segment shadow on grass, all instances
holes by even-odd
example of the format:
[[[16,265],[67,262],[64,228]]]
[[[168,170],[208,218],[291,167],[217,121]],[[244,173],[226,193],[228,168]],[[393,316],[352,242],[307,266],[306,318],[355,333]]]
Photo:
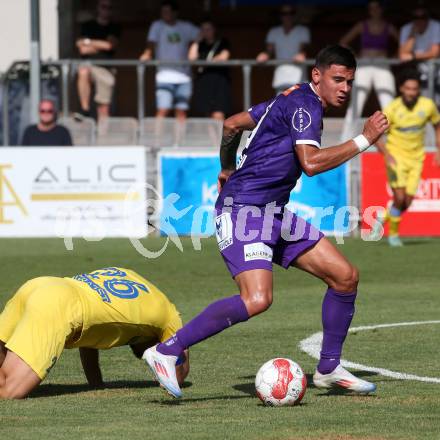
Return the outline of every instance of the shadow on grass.
[[[152,400],[151,403],[154,403],[167,406],[176,406],[187,403],[207,402],[214,401],[224,401],[231,400],[246,399],[250,397],[247,395],[238,396],[236,395],[223,395],[219,396],[211,396],[200,398],[191,398],[185,399],[187,398],[168,400]]]
[[[102,388],[97,389],[91,388],[86,384],[45,384],[41,385],[34,390],[28,398],[36,398],[62,395],[75,394],[85,392],[95,392],[103,390],[122,389],[137,389],[158,387],[157,382],[149,380],[144,381],[120,381],[106,382]],[[193,383],[185,381],[182,388],[189,388]]]
[[[361,398],[377,398],[377,395],[373,393],[369,394],[360,394],[340,387],[334,386],[336,387],[326,390],[320,390],[323,391],[319,394],[317,394],[317,397],[344,396],[347,396]]]
[[[244,394],[240,396],[234,395],[227,395],[207,397],[172,400],[153,400],[152,403],[168,406],[176,406],[187,403],[191,403],[215,401],[236,400],[246,398],[257,398],[256,394],[254,381],[255,377],[253,376],[243,376],[238,379],[246,379],[250,381],[237,384],[232,386],[233,389]],[[317,396],[323,396],[321,397],[336,395],[353,395],[353,392],[340,388],[335,388],[327,390]],[[356,377],[365,378],[378,375],[374,372],[364,371],[356,371]],[[308,384],[307,389],[316,389],[313,383],[313,374],[306,374]],[[297,406],[302,407],[307,406],[307,402],[302,402]],[[263,407],[270,407],[260,402],[259,401],[258,406]]]
[[[233,388],[246,394],[248,398],[249,397],[252,397],[257,398],[254,381],[249,383],[246,383],[234,385]],[[311,375],[307,375],[308,385],[309,383],[308,388],[314,388],[314,386],[312,382],[311,381]],[[265,408],[272,408],[270,407],[272,406],[263,404],[263,402],[259,401],[257,406]],[[294,405],[296,407],[303,407],[307,405],[307,404],[308,403],[303,401],[298,404]],[[252,376],[248,376],[244,378],[253,379],[255,378]]]
[[[406,240],[404,239],[403,241],[405,246],[421,245],[429,243],[429,241],[427,240]]]

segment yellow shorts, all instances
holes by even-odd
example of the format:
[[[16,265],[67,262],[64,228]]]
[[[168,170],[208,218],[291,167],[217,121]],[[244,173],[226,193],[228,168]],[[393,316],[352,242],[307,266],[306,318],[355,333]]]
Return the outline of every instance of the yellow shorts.
[[[6,305],[0,316],[0,340],[6,343],[6,348],[15,353],[29,365],[42,380],[57,361],[63,350],[67,339],[74,337],[82,331],[83,313],[81,302],[73,285],[66,280],[54,277],[39,277],[26,282],[16,293]]]
[[[387,171],[388,181],[392,189],[393,188],[405,188],[407,194],[414,196],[417,192],[423,168],[424,160],[413,160],[397,156],[393,156],[396,161],[396,165],[392,166],[387,165]]]

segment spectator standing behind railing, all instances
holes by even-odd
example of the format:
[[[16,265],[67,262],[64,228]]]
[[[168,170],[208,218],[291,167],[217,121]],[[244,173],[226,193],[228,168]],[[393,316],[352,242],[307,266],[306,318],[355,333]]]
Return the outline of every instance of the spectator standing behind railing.
[[[288,59],[297,62],[303,62],[306,58],[306,45],[310,43],[311,38],[309,29],[306,26],[295,24],[295,11],[292,5],[281,5],[280,12],[281,25],[276,27],[271,28],[266,37],[266,50],[262,52],[257,56],[256,60],[260,62],[265,62],[272,58],[279,59]],[[272,86],[278,94],[293,85],[300,82],[304,77],[304,68],[300,66],[292,64],[284,64],[276,67],[273,79]]]
[[[429,70],[429,66],[426,61],[440,57],[440,22],[430,18],[429,12],[423,1],[419,1],[412,13],[413,19],[411,22],[403,26],[400,33],[400,39],[399,56],[402,61],[412,61],[416,62],[421,78],[422,95],[429,96],[428,84]],[[434,81],[435,91],[435,103],[440,107],[440,70],[437,66],[435,70],[435,77]]]
[[[199,37],[199,29],[190,22],[177,19],[178,13],[177,3],[171,1],[163,1],[160,12],[161,19],[153,22],[149,30],[147,41],[147,47],[139,59],[146,61],[154,58],[161,61],[178,61],[187,60],[189,45]],[[192,85],[191,70],[189,66],[165,66],[157,68],[156,79],[156,104],[157,108],[156,117],[166,117],[173,108],[176,116],[180,120],[185,120],[192,92]]]
[[[120,27],[111,21],[112,11],[112,4],[111,0],[99,0],[97,7],[97,18],[81,24],[80,38],[75,43],[82,58],[94,60],[107,59],[112,59],[120,34]],[[77,84],[78,92],[81,108],[81,115],[86,117],[90,116],[90,101],[92,86],[92,82],[95,87],[95,94],[94,99],[97,105],[98,119],[109,116],[113,90],[115,83],[115,75],[111,70],[105,67],[85,63],[79,66]]]
[[[356,39],[360,38],[360,58],[381,60],[386,59],[389,53],[391,39],[398,43],[399,37],[397,29],[390,23],[384,19],[384,12],[382,2],[378,0],[370,0],[368,3],[368,18],[355,24],[340,40],[340,44],[344,46],[349,47]],[[344,123],[341,140],[345,140],[350,138],[354,127],[353,122],[353,115],[357,118],[361,116],[364,105],[370,90],[374,87],[376,93],[378,97],[381,108],[385,108],[394,98],[395,94],[395,81],[389,67],[390,66],[377,64],[379,65],[362,65],[358,67],[354,84],[354,100],[356,107],[355,116],[353,113],[353,98],[347,110]]]
[[[71,146],[73,145],[71,136],[69,131],[66,127],[57,124],[57,113],[54,102],[50,100],[44,99],[39,103],[39,123],[35,125],[30,125],[25,129],[21,145],[24,146]]]
[[[209,116],[216,119],[223,120],[231,111],[231,91],[229,73],[228,67],[206,67],[202,66],[197,68],[197,76],[195,81],[193,105],[195,114],[202,116]],[[201,27],[201,40],[192,44],[190,48],[188,56],[189,60],[224,61],[230,59],[230,46],[227,40],[218,36],[216,26],[212,21],[207,19],[202,22]]]

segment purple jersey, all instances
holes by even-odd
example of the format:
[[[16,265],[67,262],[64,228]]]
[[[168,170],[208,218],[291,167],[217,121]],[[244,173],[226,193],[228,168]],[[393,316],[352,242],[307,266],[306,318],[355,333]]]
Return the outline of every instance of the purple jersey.
[[[279,206],[288,203],[290,193],[302,173],[301,165],[295,151],[295,144],[309,144],[320,148],[323,112],[323,108],[320,99],[308,82],[293,87],[270,101],[259,104],[249,109],[249,113],[257,125],[248,138],[247,144],[240,157],[237,169],[228,180],[224,186],[217,201],[217,205],[222,205],[225,197],[233,197],[233,204],[241,204],[261,206],[274,201]]]

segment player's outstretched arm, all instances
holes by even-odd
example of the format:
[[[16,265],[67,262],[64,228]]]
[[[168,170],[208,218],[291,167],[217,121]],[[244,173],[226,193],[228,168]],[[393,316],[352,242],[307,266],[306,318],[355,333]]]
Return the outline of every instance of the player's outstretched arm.
[[[257,125],[248,112],[242,112],[225,119],[223,127],[223,134],[221,142],[220,151],[221,172],[218,177],[218,188],[219,192],[229,177],[236,170],[236,158],[237,152],[240,142],[241,136],[244,130],[252,130]]]
[[[99,364],[99,353],[97,349],[87,348],[81,347],[79,349],[81,361],[85,375],[89,385],[93,388],[101,388],[103,385],[102,375]]]
[[[377,111],[365,123],[362,135],[336,146],[320,149],[314,146],[307,144],[296,144],[296,152],[304,172],[309,176],[315,175],[334,168],[347,161],[366,149],[377,141],[388,128],[389,126],[386,116],[381,112]]]

